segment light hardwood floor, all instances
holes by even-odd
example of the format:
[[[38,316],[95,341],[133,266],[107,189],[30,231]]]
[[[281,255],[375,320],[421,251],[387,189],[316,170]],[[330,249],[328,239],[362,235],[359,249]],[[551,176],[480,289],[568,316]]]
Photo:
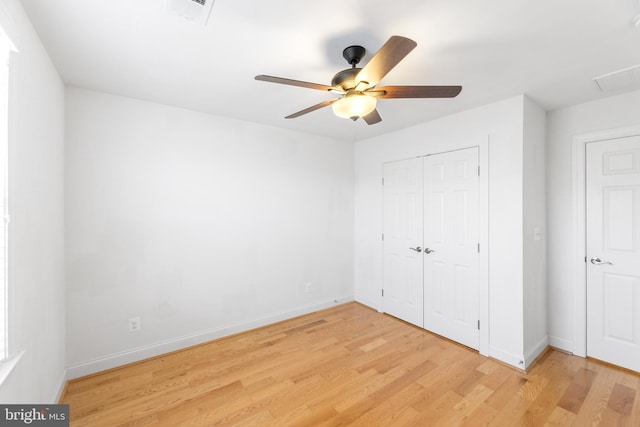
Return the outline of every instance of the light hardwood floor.
[[[245,425],[250,426],[326,426],[349,425],[376,426],[486,426],[640,426],[640,375],[552,350],[547,351],[527,373],[520,372],[413,326],[355,303],[350,303],[287,321],[73,381],[68,384],[62,403],[70,404],[71,426],[165,425],[171,426]]]

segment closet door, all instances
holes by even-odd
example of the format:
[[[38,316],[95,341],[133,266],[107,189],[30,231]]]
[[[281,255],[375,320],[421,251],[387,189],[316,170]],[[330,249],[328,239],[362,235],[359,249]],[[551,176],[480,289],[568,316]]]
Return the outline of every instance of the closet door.
[[[417,326],[423,327],[423,265],[422,252],[423,222],[423,166],[422,157],[384,164],[384,216],[383,220],[384,240],[383,244],[384,270],[383,311]]]
[[[640,373],[640,136],[588,143],[586,149],[586,183],[587,299],[587,355]]]
[[[475,349],[479,348],[479,332],[478,328],[479,310],[479,194],[478,147],[424,157],[424,328],[438,334]]]

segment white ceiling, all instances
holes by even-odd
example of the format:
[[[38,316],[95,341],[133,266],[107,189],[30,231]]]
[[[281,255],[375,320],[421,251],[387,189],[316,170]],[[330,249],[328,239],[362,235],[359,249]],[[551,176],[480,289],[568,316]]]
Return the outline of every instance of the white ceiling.
[[[604,97],[592,78],[640,64],[640,30],[632,22],[640,12],[639,0],[332,0],[312,1],[290,0],[215,0],[207,27],[167,13],[164,0],[21,0],[65,84],[271,125],[349,140],[367,138],[524,93],[548,110]],[[377,107],[384,121],[372,126],[335,117],[329,107],[286,121],[284,116],[333,97],[332,93],[255,81],[254,76],[260,73],[330,85],[334,73],[349,66],[342,57],[342,48],[356,43],[365,47],[369,53],[361,65],[393,34],[413,38],[419,46],[382,80],[383,85],[463,85],[463,92],[455,99],[381,99]]]

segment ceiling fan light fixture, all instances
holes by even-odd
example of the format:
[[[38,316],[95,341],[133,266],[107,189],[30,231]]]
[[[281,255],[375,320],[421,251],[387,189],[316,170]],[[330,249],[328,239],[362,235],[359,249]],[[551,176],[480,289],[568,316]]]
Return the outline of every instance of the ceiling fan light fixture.
[[[354,120],[360,117],[364,117],[376,109],[377,99],[374,97],[365,95],[361,93],[347,93],[344,97],[333,103],[332,107],[334,114],[340,117]]]
[[[382,118],[376,108],[377,98],[452,98],[458,95],[462,90],[462,86],[391,86],[377,87],[380,81],[418,45],[415,41],[401,36],[391,36],[387,42],[379,49],[363,68],[356,67],[366,52],[362,46],[353,45],[346,48],[343,52],[343,56],[352,67],[341,71],[334,75],[330,86],[314,83],[266,75],[257,75],[254,79],[263,81],[307,88],[328,92],[343,94],[341,98],[329,99],[289,115],[285,119],[296,118],[309,113],[331,105],[334,113],[338,117],[356,120],[361,117],[368,126],[381,122]]]

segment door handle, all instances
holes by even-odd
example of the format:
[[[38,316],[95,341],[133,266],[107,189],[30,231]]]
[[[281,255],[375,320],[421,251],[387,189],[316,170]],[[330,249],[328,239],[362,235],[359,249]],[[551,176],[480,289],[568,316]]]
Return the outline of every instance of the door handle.
[[[418,253],[422,251],[422,248],[419,246],[415,248],[410,247],[409,249],[414,251],[418,252]]]
[[[603,265],[607,264],[610,265],[614,265],[612,262],[608,261],[603,261],[599,258],[591,258],[590,262],[595,265]]]
[[[429,248],[425,248],[424,251],[425,254],[429,254],[433,252],[437,252],[436,251]]]

